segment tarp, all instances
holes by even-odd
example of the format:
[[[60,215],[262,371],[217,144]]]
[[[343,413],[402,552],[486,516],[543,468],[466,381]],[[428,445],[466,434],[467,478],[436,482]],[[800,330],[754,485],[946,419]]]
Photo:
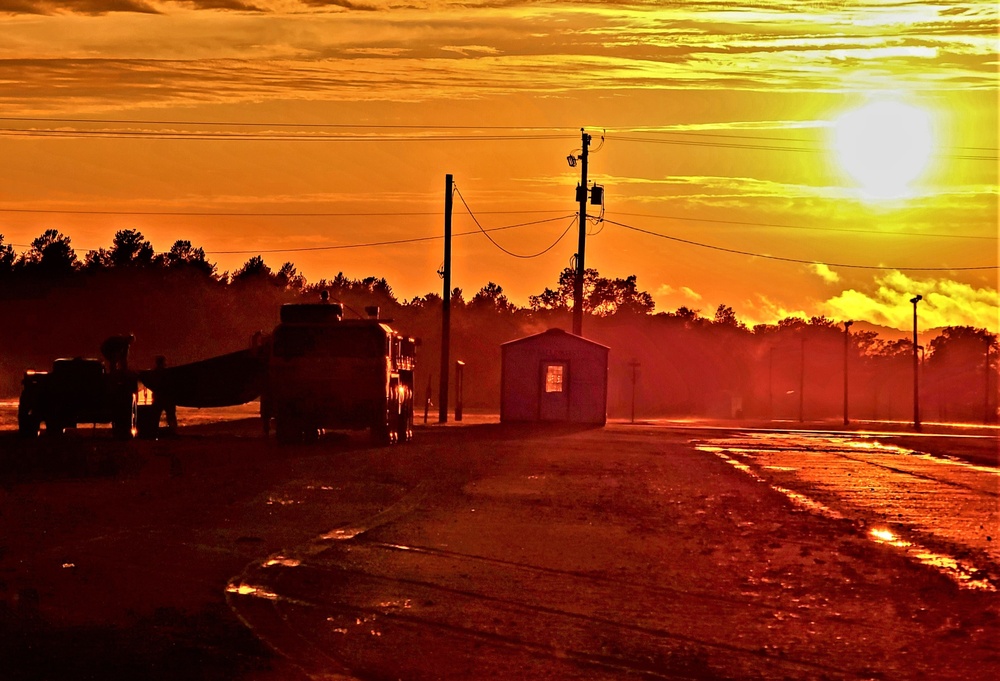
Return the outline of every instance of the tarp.
[[[156,394],[178,406],[203,408],[241,405],[258,398],[262,392],[266,370],[266,361],[258,351],[248,349],[177,366],[138,372],[140,380]]]

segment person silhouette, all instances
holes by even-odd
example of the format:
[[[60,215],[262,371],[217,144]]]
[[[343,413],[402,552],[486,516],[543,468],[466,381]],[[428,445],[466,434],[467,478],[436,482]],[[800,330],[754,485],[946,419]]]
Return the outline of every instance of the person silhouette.
[[[135,340],[134,335],[130,334],[128,335],[115,335],[108,338],[101,344],[100,350],[108,364],[109,373],[124,372],[128,372],[128,357],[130,346]]]
[[[167,364],[165,356],[159,354],[155,359],[155,366],[153,372],[154,379],[153,383],[156,387],[153,391],[153,407],[155,411],[157,425],[159,422],[161,413],[165,415],[167,424],[167,432],[171,435],[176,435],[177,428],[176,405],[165,374]]]

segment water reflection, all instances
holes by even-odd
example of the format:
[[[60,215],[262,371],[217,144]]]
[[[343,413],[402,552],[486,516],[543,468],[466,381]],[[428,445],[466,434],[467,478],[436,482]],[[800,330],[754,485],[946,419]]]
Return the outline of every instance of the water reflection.
[[[695,443],[698,450],[711,453],[760,482],[766,483],[800,507],[830,518],[849,518],[878,523],[868,536],[873,541],[901,550],[913,559],[941,571],[963,587],[995,592],[1000,576],[985,573],[970,562],[924,546],[912,536],[926,536],[932,545],[955,546],[957,555],[979,555],[985,564],[1000,565],[1000,548],[986,528],[996,528],[1000,522],[997,496],[999,470],[950,458],[933,456],[879,441],[876,436],[797,432],[793,433],[750,433],[731,439],[719,438]]]

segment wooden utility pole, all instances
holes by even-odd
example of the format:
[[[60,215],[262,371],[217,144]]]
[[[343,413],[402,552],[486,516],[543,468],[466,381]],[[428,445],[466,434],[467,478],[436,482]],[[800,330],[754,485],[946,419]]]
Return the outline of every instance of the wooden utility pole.
[[[441,362],[439,392],[439,423],[448,423],[448,402],[450,347],[450,312],[451,284],[451,250],[452,230],[453,178],[452,174],[447,174],[445,183],[444,260],[442,275],[443,279],[441,353]]]
[[[579,236],[574,285],[573,333],[582,337],[583,309],[583,291],[585,267],[585,258],[587,223],[588,177],[588,159],[591,136],[581,129],[582,149],[580,158],[581,164],[581,181],[577,189],[577,199],[579,203]]]
[[[641,364],[638,360],[633,358],[630,362],[629,365],[632,371],[632,383],[631,406],[631,414],[630,423],[635,423],[635,401],[636,393],[637,371]]]

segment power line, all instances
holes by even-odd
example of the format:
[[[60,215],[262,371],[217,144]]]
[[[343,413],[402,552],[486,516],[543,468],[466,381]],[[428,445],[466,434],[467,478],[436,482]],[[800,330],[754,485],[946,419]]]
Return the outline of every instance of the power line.
[[[56,214],[79,215],[192,217],[317,218],[322,217],[414,217],[443,215],[443,211],[405,211],[291,212],[184,211],[146,211],[55,209],[15,208],[0,208],[0,213],[27,214]],[[693,222],[827,232],[832,232],[930,238],[954,238],[997,241],[998,237],[966,234],[922,233],[880,229],[855,229],[798,225],[791,224],[704,218],[676,215],[622,212],[614,211],[614,215]],[[507,210],[477,211],[478,215],[503,215],[563,213],[560,209],[542,210]]]
[[[99,215],[122,216],[143,216],[228,217],[385,217],[408,216],[441,216],[443,211],[354,212],[240,212],[218,211],[142,211],[96,210],[48,209],[26,209],[0,208],[0,213],[43,214]],[[516,211],[482,211],[481,214],[518,214],[563,213],[563,210],[520,210]]]
[[[220,121],[145,120],[137,119],[104,119],[0,116],[0,121],[17,121],[63,123],[82,123],[128,125],[193,125],[236,127],[324,128],[337,129],[408,129],[431,130],[555,130],[576,131],[576,126],[526,126],[504,125],[447,125],[338,123],[269,122]]]
[[[606,135],[608,140],[629,142],[719,148],[776,151],[819,153],[826,153],[828,149],[817,147],[798,147],[769,144],[765,145],[750,144],[735,142],[716,142],[700,140],[666,139],[632,136]],[[939,157],[964,160],[997,161],[999,157],[995,154],[935,154]]]
[[[551,134],[491,135],[360,135],[305,133],[301,134],[279,133],[257,133],[226,131],[212,132],[202,131],[198,132],[74,130],[32,130],[9,128],[0,128],[0,136],[38,138],[75,138],[164,140],[213,141],[277,141],[300,142],[339,142],[352,143],[373,142],[512,141],[563,140],[569,139],[568,135]]]
[[[534,254],[519,254],[511,251],[502,246],[489,235],[488,231],[495,231],[484,229],[471,209],[458,188],[457,185],[453,185],[455,193],[459,196],[468,213],[478,228],[487,238],[493,245],[506,254],[521,259],[531,259],[539,257],[554,248],[567,234],[576,222],[578,218],[574,215],[572,220],[562,234],[550,245],[541,251]]]
[[[852,264],[800,259],[770,255],[713,245],[655,232],[612,220],[606,219],[608,223],[633,231],[668,240],[718,251],[785,262],[813,265],[825,265],[829,267],[835,267],[856,269],[909,271],[953,271],[996,270],[999,266],[935,267],[921,267],[879,266]]]
[[[215,255],[236,255],[303,252],[337,250],[416,243],[443,239],[442,235],[411,238],[337,245],[288,248],[272,249],[226,250],[206,250],[206,252]],[[574,216],[564,215],[557,217],[491,228],[485,231],[493,232],[563,220]],[[468,236],[478,234],[484,228],[480,227],[479,230],[472,230],[453,234],[453,236]],[[18,244],[10,244],[19,247],[30,247],[30,245]],[[80,249],[88,252],[95,249]]]
[[[744,226],[765,227],[800,230],[870,234],[893,236],[951,238],[977,239],[984,240],[997,240],[997,236],[989,236],[958,234],[932,233],[917,233],[894,230],[856,229],[794,225],[787,224],[700,218],[654,214],[618,212],[612,214],[633,217],[640,217],[676,220],[684,222],[695,222],[729,224]]]
[[[214,254],[255,254],[336,250],[380,246],[406,244],[444,239],[443,234],[434,236],[418,237],[413,238],[339,245],[260,250],[208,251]],[[562,220],[569,216],[563,216],[491,228],[486,231],[501,231]],[[479,231],[470,230],[465,232],[456,233],[452,236],[466,236],[478,234]]]
[[[167,120],[17,116],[0,116],[0,121],[14,121],[85,124],[207,126],[229,127],[341,129],[450,130],[512,130],[537,131],[544,130],[574,132],[579,128],[572,126],[531,125],[463,125],[342,123],[237,121]],[[668,135],[691,137],[706,137],[791,142],[808,142],[800,138],[781,136],[740,133],[716,133],[686,130],[666,130],[658,126],[591,126],[613,132]],[[950,148],[997,152],[996,147],[956,146]]]

